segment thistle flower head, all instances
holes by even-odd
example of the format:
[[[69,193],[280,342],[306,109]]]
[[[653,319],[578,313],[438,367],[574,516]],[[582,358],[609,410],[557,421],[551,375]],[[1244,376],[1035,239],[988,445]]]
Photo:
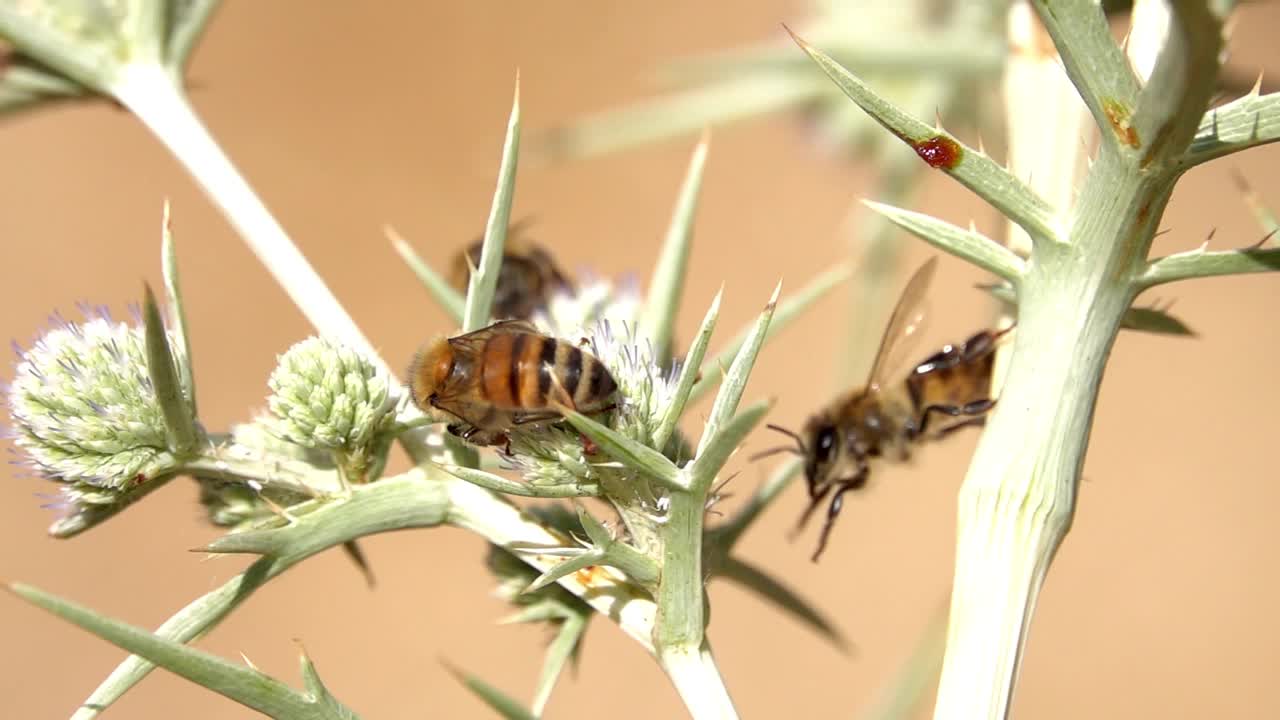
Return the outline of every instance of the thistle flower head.
[[[147,370],[143,328],[112,321],[104,311],[80,324],[57,319],[59,325],[38,339],[29,350],[22,351],[8,396],[16,443],[40,474],[57,480],[90,486],[99,490],[121,490],[176,467],[173,456],[166,450],[166,431],[164,417]],[[180,354],[176,358],[179,363],[187,362]]]
[[[541,321],[553,335],[577,341],[586,340],[590,350],[609,370],[618,385],[618,403],[612,426],[632,439],[643,442],[648,440],[673,396],[678,368],[664,369],[655,355],[651,342],[639,332],[640,294],[633,278],[616,285],[604,279],[593,278],[581,284],[576,294],[562,293],[552,298]]]
[[[604,278],[588,276],[580,278],[573,290],[562,288],[551,296],[545,306],[534,315],[533,322],[551,334],[567,338],[582,336],[594,330],[602,321],[635,324],[639,315],[641,299],[638,285],[633,277],[616,284]]]
[[[638,333],[639,294],[634,282],[617,285],[602,279],[591,279],[578,285],[576,292],[561,292],[553,297],[544,311],[535,316],[534,323],[549,334],[574,343],[586,342],[586,349],[602,362],[619,386],[615,396],[616,407],[610,412],[610,426],[634,440],[648,444],[674,392],[675,373],[665,370],[655,361],[651,344]],[[582,437],[574,430],[561,425],[543,425],[518,429],[510,433],[513,453],[512,461],[527,481],[534,485],[589,484],[620,486],[626,479],[614,476],[631,473],[624,468],[608,467],[599,456],[589,456]],[[644,493],[645,498],[659,493]]]
[[[303,447],[331,450],[341,456],[345,466],[361,478],[378,446],[384,445],[402,399],[398,384],[375,364],[355,350],[330,339],[311,337],[296,344],[283,354],[269,380],[272,393],[267,402],[273,416],[266,427],[279,437]]]
[[[103,308],[85,312],[85,322],[73,323],[55,315],[53,327],[26,350],[18,349],[19,360],[7,394],[15,446],[39,476],[65,483],[56,501],[48,505],[61,514],[48,531],[56,537],[67,537],[91,527],[156,487],[147,481],[177,471],[179,461],[167,448],[165,420],[147,369],[144,329],[113,320]],[[182,365],[187,361],[178,351],[174,359]]]

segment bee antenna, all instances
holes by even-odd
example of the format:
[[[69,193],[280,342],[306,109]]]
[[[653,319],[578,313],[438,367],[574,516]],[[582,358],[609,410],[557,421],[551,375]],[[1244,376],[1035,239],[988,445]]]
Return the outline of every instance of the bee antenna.
[[[786,446],[782,446],[769,449],[752,455],[749,459],[753,462],[760,459],[784,452],[800,455],[806,455],[807,451],[803,442],[800,436],[794,432],[773,424],[767,424],[766,427],[770,429],[781,433],[793,439],[796,443],[796,447]]]
[[[767,428],[783,434],[793,439],[796,443],[799,450],[800,454],[806,454],[807,450],[803,441],[800,435],[783,427],[773,424],[766,424]]]
[[[778,446],[752,455],[749,459],[752,462],[774,455],[782,453],[788,453],[800,455],[805,454],[800,450],[791,446]]]

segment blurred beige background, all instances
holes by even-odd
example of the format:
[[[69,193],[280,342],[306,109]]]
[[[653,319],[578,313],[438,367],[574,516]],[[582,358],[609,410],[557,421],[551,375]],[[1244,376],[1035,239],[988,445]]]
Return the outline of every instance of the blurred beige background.
[[[803,14],[802,4],[759,0],[723,8],[682,2],[510,3],[334,3],[227,3],[195,57],[193,98],[216,135],[384,354],[397,364],[445,323],[380,233],[391,222],[438,267],[485,222],[515,69],[522,71],[526,128],[542,128],[650,93],[646,74],[665,58],[764,38]],[[1269,318],[1280,297],[1277,279],[1255,276],[1161,288],[1200,339],[1120,338],[1103,390],[1076,523],[1047,582],[1027,652],[1014,712],[1023,718],[1277,717],[1280,638],[1274,453],[1280,325]],[[312,331],[183,171],[130,116],[102,104],[72,105],[6,120],[0,128],[0,234],[4,243],[0,336],[29,341],[50,313],[83,299],[120,309],[138,298],[142,278],[158,282],[159,207],[171,197],[192,326],[201,407],[207,426],[221,428],[261,407],[275,355]],[[790,545],[784,535],[803,506],[801,487],[792,488],[745,542],[745,552],[813,598],[858,645],[847,657],[737,588],[715,585],[711,638],[744,717],[853,717],[891,678],[938,607],[950,582],[955,495],[976,435],[928,450],[915,468],[879,468],[869,489],[850,501],[822,564],[809,563],[814,534]],[[371,538],[363,542],[380,582],[370,591],[340,552],[316,557],[267,587],[200,645],[233,660],[242,652],[267,672],[297,683],[296,638],[304,643],[333,692],[367,718],[491,717],[443,668],[444,658],[524,699],[532,693],[545,632],[493,624],[508,609],[492,596],[479,538],[444,528]],[[689,338],[716,288],[727,283],[721,339],[755,313],[780,275],[792,289],[847,254],[842,228],[851,200],[866,192],[865,171],[822,153],[794,122],[780,117],[719,130],[711,148],[680,335]],[[52,488],[8,471],[0,489],[0,579],[27,581],[148,628],[235,573],[245,562],[187,552],[212,538],[187,481],[178,481],[110,522],[70,542],[44,536],[51,517],[36,495]],[[693,141],[689,139],[572,165],[522,171],[515,214],[537,216],[534,231],[574,269],[648,274]],[[0,714],[14,718],[65,718],[123,655],[106,643],[6,595],[0,597]],[[655,665],[607,621],[591,627],[579,673],[563,681],[547,712],[553,719],[681,717],[679,700]],[[1194,171],[1181,184],[1156,249],[1162,253],[1196,246],[1215,227],[1217,248],[1255,242],[1260,233],[1229,181],[1229,166],[1241,168],[1271,203],[1280,208],[1280,148],[1269,148]],[[838,292],[765,350],[748,394],[779,397],[773,421],[795,426],[832,392],[847,306]],[[239,718],[255,714],[159,671],[106,714],[111,718]],[[987,318],[988,303],[970,286],[981,277],[955,260],[942,260],[930,340],[959,340]],[[1280,71],[1273,35],[1280,8],[1249,6],[1236,28],[1236,63]],[[993,215],[941,176],[931,176],[915,207],[995,232]],[[738,498],[758,484],[766,468],[738,459]],[[906,238],[912,267],[929,253]]]

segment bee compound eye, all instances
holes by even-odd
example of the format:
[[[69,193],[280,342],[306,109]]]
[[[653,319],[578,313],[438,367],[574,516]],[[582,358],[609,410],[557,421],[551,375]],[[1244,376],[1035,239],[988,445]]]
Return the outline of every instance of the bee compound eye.
[[[823,427],[817,434],[815,440],[815,453],[819,462],[825,462],[830,456],[835,444],[835,430],[831,427]]]

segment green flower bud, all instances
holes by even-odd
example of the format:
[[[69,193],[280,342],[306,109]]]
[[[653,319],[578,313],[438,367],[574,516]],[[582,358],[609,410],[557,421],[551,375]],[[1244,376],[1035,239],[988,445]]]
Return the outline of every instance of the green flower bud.
[[[167,450],[165,421],[147,371],[143,329],[110,320],[105,314],[81,324],[64,322],[40,338],[31,349],[23,352],[8,394],[16,442],[40,475],[93,488],[79,493],[86,502],[108,505],[102,491],[122,491],[178,467],[174,457]]]
[[[272,392],[267,403],[273,416],[267,424],[268,430],[283,439],[303,447],[328,450],[336,453],[354,481],[363,481],[371,460],[386,448],[402,397],[397,382],[358,352],[333,340],[313,337],[297,343],[281,356],[268,384]]]

